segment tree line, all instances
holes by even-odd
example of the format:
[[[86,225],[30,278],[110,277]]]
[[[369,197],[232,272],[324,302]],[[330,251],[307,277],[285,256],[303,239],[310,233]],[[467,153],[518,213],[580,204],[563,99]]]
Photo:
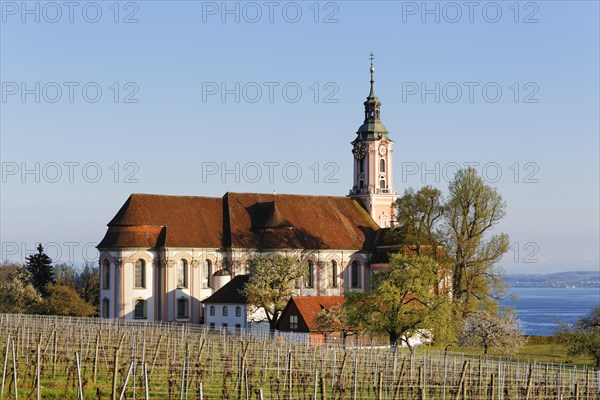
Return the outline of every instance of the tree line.
[[[425,186],[417,190],[408,188],[394,205],[398,223],[386,233],[384,243],[390,250],[388,268],[372,275],[369,291],[349,291],[344,304],[331,310],[322,310],[316,320],[319,331],[326,333],[339,333],[344,337],[354,334],[368,333],[388,337],[391,346],[404,345],[413,348],[412,337],[444,346],[457,344],[470,347],[481,347],[486,355],[491,348],[511,354],[523,347],[524,338],[514,311],[501,306],[499,299],[506,295],[506,286],[498,263],[509,247],[509,236],[495,230],[506,212],[506,204],[496,189],[486,184],[472,167],[458,171],[449,185],[446,197],[437,187]],[[25,265],[4,262],[0,270],[0,312],[82,316],[98,315],[100,281],[98,267],[88,264],[79,269],[63,264],[53,266],[40,243],[36,253],[27,257]],[[306,265],[292,257],[280,255],[269,257],[259,254],[248,260],[250,279],[243,290],[253,308],[264,310],[271,329],[276,330],[281,315],[289,299],[295,292],[295,282],[308,274]],[[571,354],[591,354],[600,367],[600,306],[589,315],[572,326],[563,325],[557,335],[558,339],[567,346]]]
[[[351,291],[346,294],[345,304],[333,310],[322,310],[316,322],[323,332],[341,331],[345,335],[364,332],[387,336],[391,345],[403,344],[412,348],[412,337],[449,344],[460,341],[481,344],[486,350],[495,346],[511,352],[518,349],[522,343],[522,335],[518,330],[518,322],[510,312],[501,309],[498,300],[506,291],[497,263],[509,247],[508,235],[496,232],[496,227],[505,214],[506,204],[497,190],[486,184],[472,167],[458,171],[449,185],[447,198],[437,188],[426,186],[416,190],[409,188],[395,202],[396,226],[386,232],[384,247],[390,249],[387,269],[373,274],[368,291]],[[255,306],[264,310],[273,330],[288,299],[294,292],[294,281],[307,274],[306,266],[291,257],[277,256],[270,258],[260,255],[249,261],[250,279],[245,288],[246,295]],[[498,332],[491,341],[487,334],[491,328]]]
[[[351,291],[345,294],[345,304],[330,310],[322,310],[315,321],[320,332],[341,334],[343,338],[352,334],[368,333],[388,337],[391,346],[406,345],[412,350],[414,337],[444,346],[459,345],[470,347],[481,347],[486,355],[492,349],[510,354],[517,352],[526,343],[514,311],[501,305],[499,300],[506,295],[507,288],[498,263],[509,248],[509,236],[496,230],[506,211],[506,203],[496,189],[486,184],[473,167],[458,171],[449,185],[446,197],[437,187],[425,186],[417,190],[408,188],[394,205],[398,224],[386,233],[385,244],[390,250],[388,268],[373,274],[369,291]],[[265,310],[271,329],[275,329],[288,299],[294,292],[294,282],[308,273],[306,266],[294,257],[257,255],[249,263],[250,279],[244,290],[247,297],[254,307]],[[564,326],[558,336],[573,354],[592,354],[600,367],[600,309],[596,309],[587,319],[573,327]]]
[[[51,259],[44,251],[43,247],[40,243],[37,248],[37,253],[28,256],[24,265],[4,261],[0,267],[0,313],[17,313],[70,316],[91,316],[98,315],[99,299],[99,274],[98,267],[87,263],[81,268],[77,268],[71,265],[63,264],[54,265]]]

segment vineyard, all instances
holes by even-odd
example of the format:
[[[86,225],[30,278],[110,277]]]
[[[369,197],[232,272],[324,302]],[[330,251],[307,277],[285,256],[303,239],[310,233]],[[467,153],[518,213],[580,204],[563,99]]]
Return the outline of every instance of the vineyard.
[[[600,371],[557,364],[525,363],[499,359],[487,360],[430,349],[420,349],[413,355],[407,350],[349,342],[345,348],[338,342],[313,347],[307,343],[293,343],[282,338],[248,336],[242,332],[238,335],[207,331],[201,326],[79,318],[20,315],[0,315],[0,346],[2,366],[1,399],[277,399],[285,400],[304,399],[566,399],[588,400],[600,398]]]

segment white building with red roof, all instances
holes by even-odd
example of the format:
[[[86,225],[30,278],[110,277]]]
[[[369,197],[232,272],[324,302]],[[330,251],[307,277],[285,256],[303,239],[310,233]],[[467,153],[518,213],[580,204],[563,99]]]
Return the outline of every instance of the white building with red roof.
[[[369,95],[364,103],[364,120],[352,142],[354,181],[349,196],[323,196],[227,192],[223,197],[177,196],[142,194],[131,194],[108,225],[107,233],[98,245],[101,272],[100,305],[101,315],[106,318],[139,319],[199,323],[206,320],[206,310],[202,302],[214,293],[220,277],[232,278],[247,273],[247,260],[255,254],[281,254],[295,257],[308,266],[309,273],[303,280],[297,294],[303,296],[340,296],[351,290],[368,290],[369,277],[372,273],[371,260],[386,228],[394,223],[393,204],[397,195],[392,186],[392,141],[380,119],[381,103],[374,93],[373,68],[371,64],[371,83]]]

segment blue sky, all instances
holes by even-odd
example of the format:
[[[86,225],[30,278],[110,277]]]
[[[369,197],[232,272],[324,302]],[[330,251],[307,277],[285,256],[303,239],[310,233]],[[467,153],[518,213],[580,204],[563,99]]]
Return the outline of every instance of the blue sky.
[[[1,47],[1,151],[2,165],[1,224],[2,258],[21,259],[39,242],[49,244],[51,256],[66,262],[96,257],[92,246],[102,238],[107,224],[131,192],[218,196],[227,191],[346,195],[351,186],[351,143],[362,120],[363,102],[368,93],[369,52],[375,52],[376,92],[382,102],[382,119],[395,143],[394,184],[397,191],[429,184],[445,189],[456,166],[471,163],[507,199],[507,215],[498,230],[509,233],[513,247],[501,265],[508,272],[547,272],[572,269],[599,269],[599,2],[592,1],[486,2],[394,2],[390,1],[292,2],[111,1],[85,2],[2,2]]]

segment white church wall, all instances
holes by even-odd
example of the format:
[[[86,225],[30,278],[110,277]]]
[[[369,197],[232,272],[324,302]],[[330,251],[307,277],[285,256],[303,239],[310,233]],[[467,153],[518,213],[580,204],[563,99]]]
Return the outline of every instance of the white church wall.
[[[245,328],[247,325],[247,307],[243,304],[238,304],[229,303],[225,304],[205,304],[204,317],[205,325],[209,326],[212,329],[226,329],[233,333],[238,329]],[[239,307],[240,311],[239,315],[236,314],[236,308]],[[211,315],[211,307],[214,307],[214,315]],[[224,310],[226,309],[227,311],[226,316]]]
[[[225,267],[229,269],[232,261],[236,264],[238,274],[244,272],[248,258],[257,253],[246,249],[236,249],[222,253],[217,249],[188,248],[190,249],[171,249],[156,251],[140,251],[136,249],[124,249],[112,251],[103,251],[100,256],[100,263],[105,258],[111,260],[111,284],[109,289],[100,289],[100,299],[102,308],[102,299],[107,299],[109,303],[109,318],[121,318],[132,319],[134,315],[135,300],[140,299],[146,300],[146,316],[148,320],[161,320],[170,322],[209,323],[205,318],[207,312],[200,302],[214,293],[214,283],[211,275],[211,287],[205,287],[202,283],[204,260],[210,259],[213,273]],[[272,250],[262,254],[272,255],[277,253],[296,257],[305,262],[309,257],[314,263],[314,288],[307,288],[303,286],[296,291],[296,295],[309,296],[334,296],[341,295],[350,290],[358,290],[350,288],[350,270],[353,259],[360,260],[361,267],[361,290],[365,289],[371,274],[367,264],[368,253],[347,249],[313,250]],[[146,262],[145,288],[134,288],[134,263],[141,258]],[[188,263],[188,277],[187,288],[177,288],[177,262],[184,258]],[[189,300],[189,312],[186,318],[177,318],[177,301],[180,297]],[[329,267],[331,261],[335,261],[337,265],[336,287],[330,284]],[[236,322],[215,321],[215,324],[230,323],[235,327]],[[167,267],[157,265],[165,265],[165,258]]]
[[[167,267],[163,268],[162,275],[164,281],[162,291],[164,297],[163,304],[164,314],[162,319],[166,321],[187,322],[198,324],[202,322],[203,312],[201,301],[210,296],[213,292],[212,288],[203,286],[203,271],[206,267],[205,260],[210,260],[212,269],[209,275],[212,275],[222,259],[218,249],[178,248],[170,248],[163,252]],[[187,264],[186,285],[179,285],[179,267],[184,259]],[[183,299],[188,301],[188,311],[187,315],[178,315],[178,300]]]
[[[117,272],[121,272],[116,267],[115,262],[116,252],[104,252],[99,256],[100,274],[100,291],[99,295],[100,303],[100,316],[110,318],[115,318],[116,312],[115,313],[116,305],[115,307],[116,295],[115,297],[117,282]],[[108,261],[109,273],[108,285],[105,285],[104,260]]]
[[[142,300],[146,302],[145,307],[145,319],[151,320],[155,320],[155,307],[153,294],[154,282],[154,252],[146,251],[137,251],[131,253],[121,252],[121,256],[125,254],[127,258],[121,257],[122,260],[120,270],[120,276],[117,281],[120,281],[122,297],[118,303],[120,309],[117,315],[125,319],[135,319],[134,313],[135,305],[138,300]],[[145,265],[144,272],[144,283],[143,287],[135,287],[135,272],[134,265],[139,260],[143,260]]]

